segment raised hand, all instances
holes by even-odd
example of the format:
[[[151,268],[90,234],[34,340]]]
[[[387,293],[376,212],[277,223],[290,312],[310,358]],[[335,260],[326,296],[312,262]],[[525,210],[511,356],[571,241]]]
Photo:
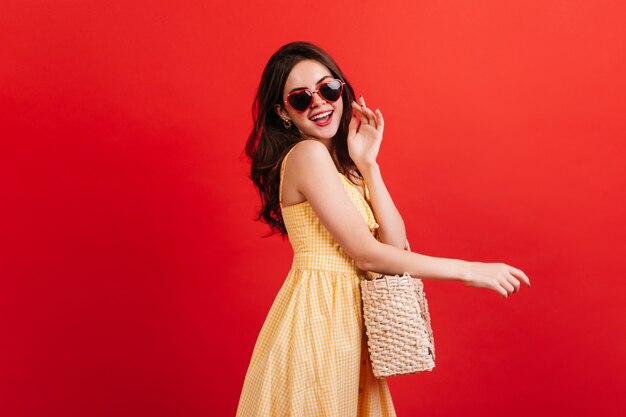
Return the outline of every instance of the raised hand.
[[[521,285],[520,281],[530,287],[530,283],[529,279],[523,271],[503,263],[493,263],[469,262],[463,280],[464,283],[471,286],[491,289],[497,292],[501,295],[506,298],[511,294],[519,291]]]
[[[382,114],[378,108],[374,112],[366,106],[364,98],[360,96],[360,104],[355,101],[352,102],[352,106],[355,111],[350,122],[347,143],[350,156],[360,170],[375,164],[382,140],[384,127],[384,122]]]

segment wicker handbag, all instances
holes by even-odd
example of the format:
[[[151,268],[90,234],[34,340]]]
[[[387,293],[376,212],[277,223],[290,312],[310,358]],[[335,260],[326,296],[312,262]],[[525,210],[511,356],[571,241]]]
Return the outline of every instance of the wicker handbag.
[[[369,351],[374,377],[379,378],[433,370],[435,363],[435,348],[428,307],[421,280],[406,273],[401,276],[391,276],[387,275],[374,279],[365,279],[361,281],[361,291],[363,303],[363,313]]]

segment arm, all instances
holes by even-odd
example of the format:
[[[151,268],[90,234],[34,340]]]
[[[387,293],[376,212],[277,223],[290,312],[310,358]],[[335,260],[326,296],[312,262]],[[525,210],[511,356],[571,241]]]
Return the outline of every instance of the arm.
[[[363,176],[369,191],[370,200],[376,220],[379,225],[379,235],[382,242],[400,248],[407,248],[407,240],[404,222],[393,201],[384,183],[381,174],[379,164],[374,164],[367,167],[358,168]]]
[[[384,126],[384,121],[379,110],[375,113],[366,107],[363,97],[361,96],[360,105],[355,102],[352,103],[353,107],[358,113],[360,122],[359,123],[356,116],[352,117],[348,138],[348,144],[350,155],[363,177],[369,191],[372,208],[377,222],[380,226],[378,230],[381,241],[399,248],[407,248],[408,244],[404,222],[393,201],[383,181],[380,169],[376,159],[382,141]]]
[[[486,264],[446,258],[438,258],[410,252],[376,240],[343,187],[330,154],[323,144],[314,140],[304,140],[296,145],[286,165],[286,175],[290,176],[295,187],[307,200],[322,223],[348,255],[355,260],[360,269],[391,274],[400,274],[407,272],[417,277],[431,279],[460,280],[469,285],[490,288],[505,296],[519,288],[519,279],[529,285],[528,279],[523,272],[504,264]]]

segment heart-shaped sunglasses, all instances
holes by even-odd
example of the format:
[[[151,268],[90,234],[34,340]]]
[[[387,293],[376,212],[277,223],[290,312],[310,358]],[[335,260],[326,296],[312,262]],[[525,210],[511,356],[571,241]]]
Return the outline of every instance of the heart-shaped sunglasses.
[[[331,79],[319,85],[318,89],[313,91],[306,89],[294,91],[288,94],[287,99],[283,101],[288,104],[294,110],[298,112],[304,112],[313,104],[313,94],[318,93],[321,98],[330,103],[336,102],[341,96],[343,91],[344,82],[338,79]]]

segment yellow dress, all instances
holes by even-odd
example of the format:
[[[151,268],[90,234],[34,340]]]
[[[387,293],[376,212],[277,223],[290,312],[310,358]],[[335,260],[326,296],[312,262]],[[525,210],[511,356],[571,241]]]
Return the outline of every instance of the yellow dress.
[[[292,267],[274,301],[258,337],[246,375],[237,410],[236,417],[385,417],[396,416],[387,383],[373,376],[367,348],[363,322],[359,283],[367,274],[359,270],[318,219],[308,202],[281,207],[283,218],[294,253]],[[378,227],[370,207],[355,185],[339,173],[347,192],[374,236]],[[281,165],[279,194],[282,194],[282,181],[288,152]]]

